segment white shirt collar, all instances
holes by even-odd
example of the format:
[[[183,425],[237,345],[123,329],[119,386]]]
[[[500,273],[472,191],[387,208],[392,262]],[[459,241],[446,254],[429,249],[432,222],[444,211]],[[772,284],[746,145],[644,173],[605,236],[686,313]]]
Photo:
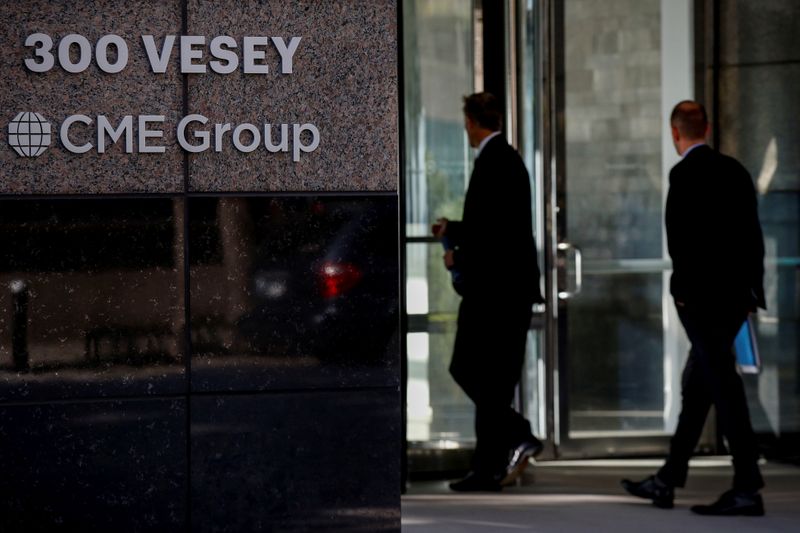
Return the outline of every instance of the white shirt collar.
[[[703,146],[707,144],[705,142],[701,142],[695,144],[691,146],[682,154],[682,158],[685,158],[691,151],[700,146]]]
[[[476,153],[476,157],[478,157],[479,156],[481,152],[491,139],[501,134],[501,132],[499,131],[495,131],[487,136],[482,140],[477,148]]]

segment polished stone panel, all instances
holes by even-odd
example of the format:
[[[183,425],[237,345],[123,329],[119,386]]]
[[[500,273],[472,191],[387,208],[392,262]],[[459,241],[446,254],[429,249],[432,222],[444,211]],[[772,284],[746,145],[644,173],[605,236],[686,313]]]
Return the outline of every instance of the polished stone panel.
[[[720,60],[723,65],[733,65],[745,63],[800,61],[800,32],[798,32],[798,19],[800,19],[800,3],[795,0],[721,0],[720,5]]]
[[[188,34],[210,36],[229,35],[236,40],[240,59],[238,71],[228,74],[191,74],[189,81],[189,109],[210,119],[201,129],[213,132],[215,123],[230,124],[233,128],[242,123],[254,124],[264,138],[264,123],[272,124],[272,143],[278,144],[280,124],[289,124],[288,151],[268,152],[263,144],[251,153],[241,153],[231,145],[232,130],[222,135],[222,152],[216,153],[212,140],[212,149],[190,156],[190,188],[199,191],[392,191],[398,188],[398,167],[397,6],[395,0],[346,0],[324,1],[311,0],[248,2],[229,0],[213,2],[188,0]],[[279,52],[273,44],[256,47],[265,54],[266,74],[244,74],[241,58],[244,36],[282,37],[287,45],[292,37],[302,38],[292,59],[292,73],[283,73]],[[300,154],[299,161],[294,161],[292,124],[313,124],[319,129],[319,147],[313,152]],[[302,142],[311,143],[310,134],[303,134]],[[249,144],[253,136],[245,134],[243,140]]]
[[[183,227],[184,200],[164,198],[138,199],[0,200],[0,299],[0,401],[40,401],[49,399],[163,394],[185,392],[184,338]]]
[[[184,190],[183,155],[176,145],[175,127],[182,112],[183,98],[183,83],[178,67],[178,54],[174,53],[166,74],[153,74],[142,43],[142,34],[153,34],[159,43],[164,35],[181,33],[181,2],[156,0],[102,0],[91,2],[61,2],[36,0],[21,2],[0,2],[0,51],[0,69],[3,73],[0,86],[0,193],[24,193],[177,192]],[[59,143],[58,134],[63,119],[72,114],[85,114],[94,121],[93,126],[75,125],[70,129],[73,144],[96,143],[96,116],[104,114],[115,127],[124,115],[134,115],[134,125],[138,115],[165,115],[164,139],[152,139],[150,144],[162,144],[168,148],[164,154],[124,153],[124,138],[99,155],[95,149],[81,155],[69,152]],[[99,38],[107,34],[117,34],[127,42],[129,59],[126,69],[114,74],[101,71],[94,58],[86,71],[68,74],[58,63],[58,48],[61,38],[74,33],[87,37],[93,51]],[[38,157],[21,157],[9,145],[9,124],[19,112],[39,112],[51,125],[50,147]],[[24,47],[27,35],[44,32],[54,40],[55,67],[44,73],[31,72],[24,64],[25,59],[35,57],[33,49]],[[72,60],[77,61],[78,46],[72,46]],[[134,149],[139,145],[134,126]],[[115,62],[114,46],[108,58]]]
[[[194,390],[250,390],[366,386],[395,386],[399,383],[398,308],[397,198],[392,197],[255,197],[193,198],[189,200],[191,329],[192,333],[192,386]]]
[[[399,391],[385,389],[318,393],[276,393],[249,395],[194,397],[191,408],[192,428],[192,530],[200,532],[279,531],[398,531],[400,527],[400,434]]]
[[[184,400],[131,400],[116,401],[0,406],[0,532],[181,531],[186,517],[187,474],[186,451],[186,409]]]

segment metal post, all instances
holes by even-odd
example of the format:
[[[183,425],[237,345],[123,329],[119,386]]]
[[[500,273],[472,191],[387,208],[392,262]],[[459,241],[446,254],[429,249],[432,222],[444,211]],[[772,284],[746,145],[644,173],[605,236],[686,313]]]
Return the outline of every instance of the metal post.
[[[12,294],[12,321],[11,325],[12,337],[12,361],[14,369],[20,371],[24,371],[29,369],[29,355],[27,347],[28,305],[29,297],[28,284],[22,280],[14,280],[9,284]]]

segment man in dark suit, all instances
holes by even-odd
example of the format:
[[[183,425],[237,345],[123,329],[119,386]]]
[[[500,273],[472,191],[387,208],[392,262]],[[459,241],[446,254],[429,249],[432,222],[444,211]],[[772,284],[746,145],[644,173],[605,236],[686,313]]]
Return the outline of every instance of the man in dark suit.
[[[710,515],[764,515],[763,502],[759,491],[764,485],[757,462],[759,456],[756,439],[751,426],[742,380],[737,372],[732,348],[735,336],[750,313],[765,307],[763,284],[764,244],[757,211],[757,201],[751,177],[744,167],[734,159],[720,154],[704,143],[709,127],[705,110],[701,104],[684,100],[674,108],[671,118],[672,137],[677,151],[683,158],[671,171],[665,218],[669,252],[673,262],[671,290],[680,319],[691,343],[691,349],[682,378],[682,409],[666,462],[656,474],[640,482],[623,480],[623,487],[632,494],[652,500],[659,507],[672,508],[675,487],[683,487],[687,476],[689,460],[698,441],[711,405],[716,408],[717,422],[728,443],[735,471],[733,487],[712,504],[691,507],[695,513]]]
[[[516,385],[520,378],[533,303],[543,303],[539,287],[539,272],[532,228],[531,198],[529,176],[520,155],[509,145],[500,133],[503,113],[497,99],[489,93],[477,93],[464,98],[465,127],[470,144],[478,153],[466,195],[461,222],[441,219],[435,233],[455,246],[445,253],[445,266],[458,272],[458,291],[463,297],[459,308],[458,325],[450,371],[454,379],[476,405],[475,428],[477,440],[471,471],[465,478],[449,485],[455,491],[497,491],[514,480],[524,469],[530,458],[541,451],[543,444],[533,436],[529,422],[511,407]]]

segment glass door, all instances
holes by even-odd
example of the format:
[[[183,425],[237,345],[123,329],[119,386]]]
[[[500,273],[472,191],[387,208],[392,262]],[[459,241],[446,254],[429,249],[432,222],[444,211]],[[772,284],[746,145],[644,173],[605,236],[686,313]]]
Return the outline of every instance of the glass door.
[[[680,407],[680,375],[688,348],[669,295],[670,262],[664,241],[663,214],[669,169],[678,159],[671,145],[668,117],[674,103],[694,96],[691,0],[612,0],[601,2],[566,0],[549,3],[555,38],[552,42],[554,170],[550,178],[549,234],[552,272],[549,285],[552,305],[553,367],[557,374],[554,404],[559,456],[566,457],[664,453]]]
[[[459,220],[471,169],[471,151],[464,133],[461,96],[473,92],[475,85],[474,52],[474,15],[472,2],[461,0],[404,0],[403,5],[404,118],[405,262],[407,383],[406,388],[406,427],[410,471],[449,470],[465,467],[466,462],[453,461],[452,457],[474,446],[473,413],[472,403],[453,381],[448,372],[454,339],[459,298],[451,286],[449,273],[443,266],[441,244],[431,236],[431,225],[439,216]]]
[[[407,0],[403,1],[405,166],[405,272],[407,332],[406,339],[407,382],[406,389],[406,425],[409,471],[466,469],[474,443],[474,406],[448,373],[455,334],[459,298],[452,288],[449,273],[442,267],[443,248],[430,234],[430,225],[438,216],[460,219],[474,155],[463,131],[462,96],[484,89],[484,9],[492,8],[492,18],[503,14],[504,28],[491,38],[504,39],[505,83],[505,101],[509,103],[505,134],[523,155],[532,180],[532,211],[538,248],[542,251],[541,191],[537,160],[531,147],[535,144],[537,126],[532,122],[534,101],[524,102],[518,95],[534,87],[534,60],[528,57],[523,68],[517,44],[531,39],[534,27],[519,27],[519,20],[532,24],[534,19],[525,17],[523,2],[504,0],[503,5],[459,0]],[[526,349],[526,365],[517,407],[524,410],[536,436],[547,441],[544,352],[544,307],[540,306],[531,324]]]

